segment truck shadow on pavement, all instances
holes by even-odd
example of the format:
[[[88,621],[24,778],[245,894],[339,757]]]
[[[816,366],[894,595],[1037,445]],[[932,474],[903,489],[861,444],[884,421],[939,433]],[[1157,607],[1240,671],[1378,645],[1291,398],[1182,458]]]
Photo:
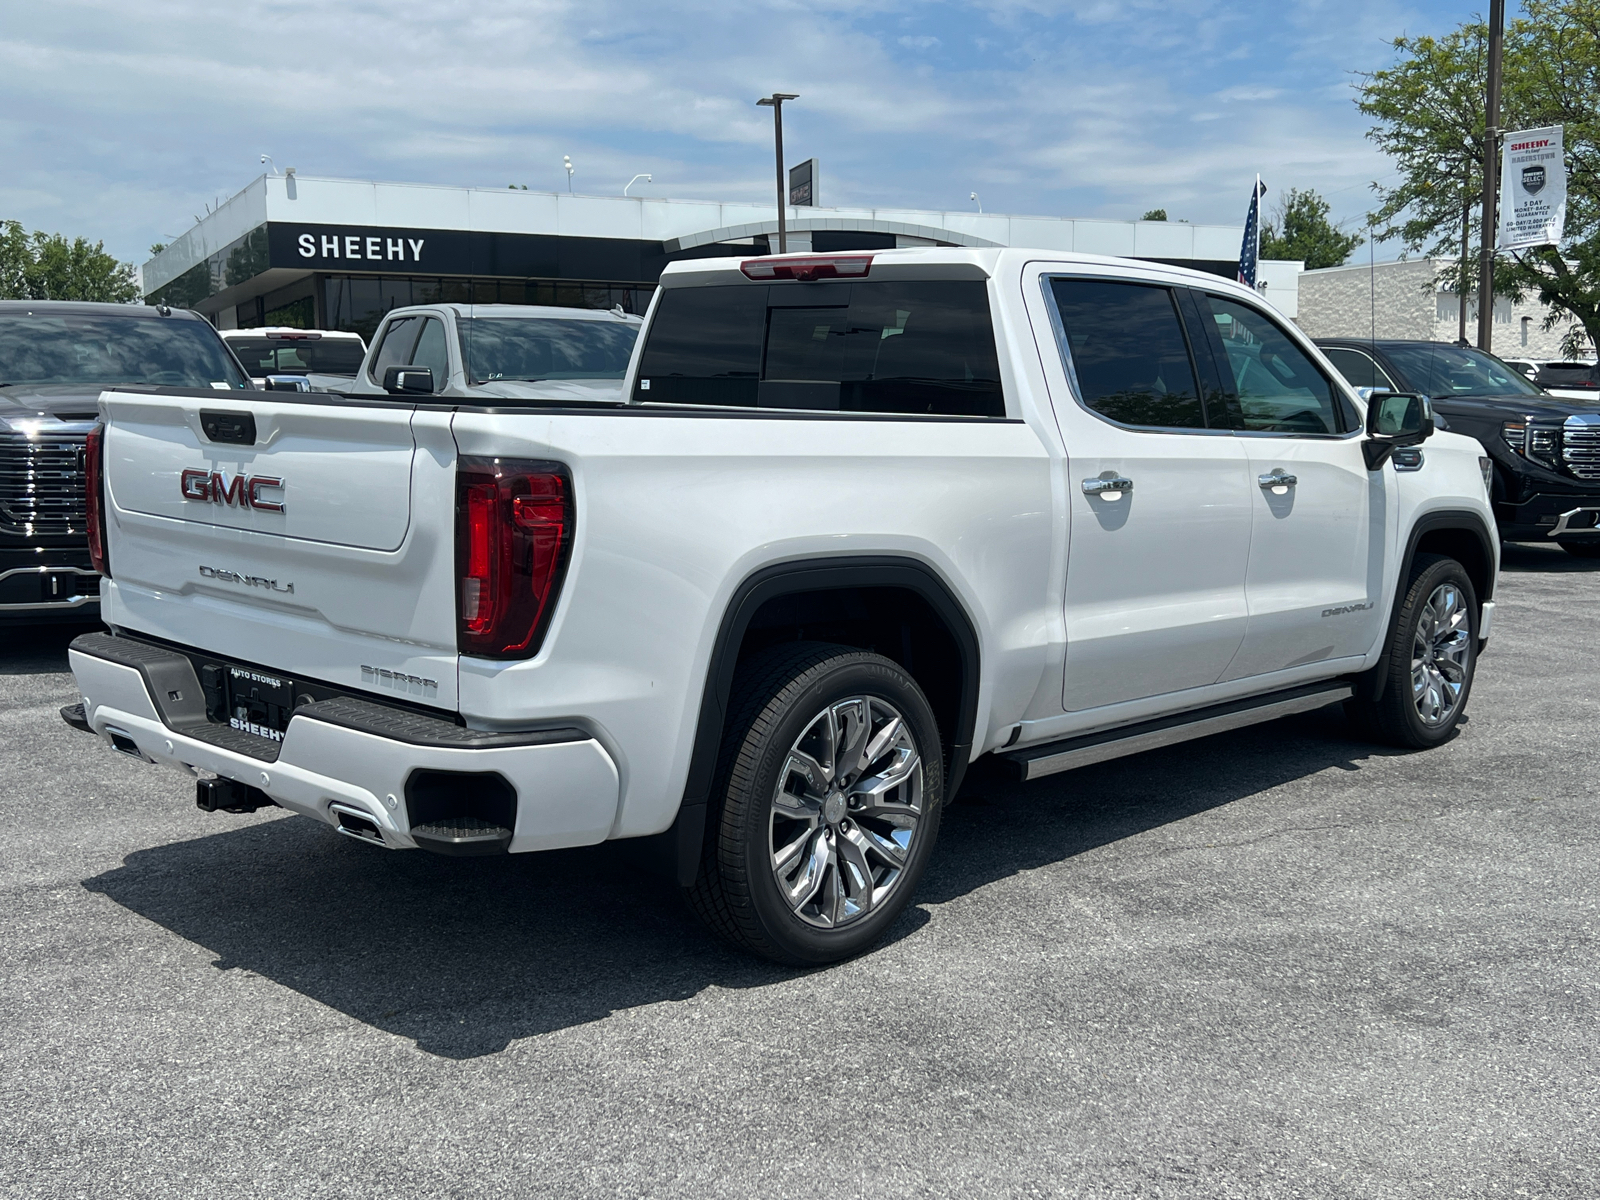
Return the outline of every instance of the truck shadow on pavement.
[[[736,989],[779,984],[801,973],[757,961],[721,945],[689,914],[670,883],[635,868],[620,845],[503,858],[446,859],[419,852],[388,852],[347,840],[308,818],[224,818],[248,823],[215,835],[136,851],[120,867],[85,881],[84,887],[217,954],[217,969],[250,971],[441,1057],[464,1059],[500,1052],[513,1041],[606,1018],[618,1010],[686,999],[709,987]],[[946,815],[938,849],[923,887],[884,944],[915,937],[941,904],[1023,871],[1051,864],[1327,769],[1359,770],[1358,762],[1386,751],[1354,742],[1337,707],[1020,786],[979,771]]]
[[[1600,573],[1600,559],[1589,559],[1575,556],[1555,545],[1531,543],[1502,543],[1502,572],[1510,574],[1545,574]]]
[[[58,625],[0,625],[0,675],[66,674],[70,672],[67,653],[68,644],[79,634],[105,628],[97,623],[77,624],[62,623]]]

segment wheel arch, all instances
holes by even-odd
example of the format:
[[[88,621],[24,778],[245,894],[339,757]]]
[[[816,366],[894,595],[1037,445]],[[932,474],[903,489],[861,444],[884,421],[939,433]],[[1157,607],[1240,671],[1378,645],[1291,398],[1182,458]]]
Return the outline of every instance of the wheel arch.
[[[1417,553],[1441,553],[1460,561],[1473,584],[1479,602],[1492,599],[1496,573],[1496,537],[1488,528],[1479,514],[1466,510],[1444,510],[1424,514],[1413,524],[1402,563],[1397,597],[1402,594]]]
[[[1460,562],[1474,586],[1479,604],[1492,598],[1496,574],[1496,540],[1480,514],[1469,510],[1436,510],[1421,515],[1414,521],[1409,532],[1384,627],[1384,648],[1377,663],[1358,677],[1358,697],[1369,702],[1380,701],[1386,687],[1394,628],[1419,553],[1441,553]]]
[[[674,825],[658,837],[660,853],[651,856],[669,869],[682,887],[692,884],[698,869],[714,773],[725,730],[727,709],[735,673],[759,615],[772,612],[776,603],[794,600],[813,609],[830,598],[876,594],[909,593],[923,603],[955,645],[955,663],[941,665],[954,671],[954,686],[940,723],[949,728],[945,797],[953,796],[964,774],[974,737],[980,680],[981,652],[975,624],[948,584],[928,565],[916,559],[898,556],[852,556],[795,560],[768,565],[747,576],[734,591],[722,615],[709,659],[683,798]],[[923,683],[934,667],[919,671],[908,665],[906,670],[930,693],[935,690]]]

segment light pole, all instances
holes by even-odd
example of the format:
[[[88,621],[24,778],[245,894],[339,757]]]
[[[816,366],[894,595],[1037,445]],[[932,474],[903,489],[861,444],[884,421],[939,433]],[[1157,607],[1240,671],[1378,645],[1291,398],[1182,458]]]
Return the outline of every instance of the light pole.
[[[629,195],[629,190],[633,184],[642,179],[648,183],[653,182],[653,177],[651,174],[643,173],[641,174],[636,174],[625,186],[622,193],[625,197]]]
[[[1504,23],[1504,0],[1491,0],[1489,21],[1488,72],[1486,94],[1486,122],[1480,265],[1478,347],[1486,352],[1492,349],[1494,247],[1496,238],[1496,206],[1498,186],[1501,69]]]
[[[569,188],[569,194],[572,194],[572,178],[575,169],[569,156],[563,156],[563,161],[568,180]]]
[[[1458,169],[1462,172],[1463,191],[1462,196],[1461,250],[1458,266],[1457,294],[1458,298],[1458,346],[1470,346],[1466,336],[1467,320],[1467,304],[1470,290],[1470,215],[1473,202],[1470,177],[1471,159],[1467,153],[1459,164],[1453,159],[1442,159],[1434,166],[1438,174],[1448,179],[1453,178]]]
[[[786,201],[781,110],[783,101],[799,98],[797,94],[787,94],[774,92],[771,96],[757,100],[758,106],[772,107],[774,111],[778,216],[779,254],[787,253]]]

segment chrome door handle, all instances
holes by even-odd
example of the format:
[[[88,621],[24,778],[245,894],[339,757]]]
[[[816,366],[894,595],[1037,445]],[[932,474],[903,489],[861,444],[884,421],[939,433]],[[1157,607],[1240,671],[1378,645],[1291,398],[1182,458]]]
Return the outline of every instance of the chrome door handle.
[[[1132,490],[1133,481],[1125,477],[1115,477],[1113,478],[1099,478],[1083,480],[1081,486],[1084,493],[1091,496],[1114,492],[1120,493]]]
[[[1287,473],[1280,468],[1275,468],[1272,473],[1258,475],[1258,485],[1264,489],[1279,487],[1294,487],[1298,481],[1296,475]]]

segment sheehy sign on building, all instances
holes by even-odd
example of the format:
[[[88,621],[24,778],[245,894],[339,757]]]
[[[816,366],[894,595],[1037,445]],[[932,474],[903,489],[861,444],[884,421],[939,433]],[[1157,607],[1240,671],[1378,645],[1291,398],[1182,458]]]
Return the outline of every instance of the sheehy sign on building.
[[[1498,248],[1505,250],[1558,244],[1563,235],[1567,193],[1563,146],[1563,127],[1555,126],[1506,134],[1502,158]]]
[[[452,273],[472,270],[474,257],[469,231],[332,225],[309,225],[273,222],[268,225],[269,257],[273,267],[305,267],[321,271],[431,273]]]
[[[643,252],[639,241],[611,238],[564,238],[556,235],[512,233],[478,230],[400,228],[268,222],[267,230],[270,267],[353,274],[458,275],[636,280],[652,278],[641,258]]]

